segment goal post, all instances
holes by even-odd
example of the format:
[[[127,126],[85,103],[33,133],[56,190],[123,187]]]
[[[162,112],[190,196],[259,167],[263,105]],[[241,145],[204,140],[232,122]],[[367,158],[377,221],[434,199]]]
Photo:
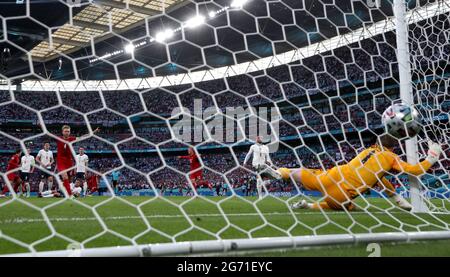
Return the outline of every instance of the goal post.
[[[406,16],[406,2],[403,0],[393,0],[393,8],[396,30],[395,30],[397,45],[397,54],[399,74],[400,96],[401,101],[409,105],[414,105],[413,89],[412,84],[408,36],[408,26]],[[410,197],[413,208],[413,212],[422,213],[428,212],[429,210],[422,195],[423,191],[421,184],[417,177],[409,176],[410,188]],[[405,149],[408,163],[412,164],[416,164],[419,162],[418,153],[418,141],[416,137],[405,141]]]
[[[52,251],[21,254],[3,255],[5,257],[111,257],[150,257],[173,256],[185,256],[189,255],[196,256],[220,254],[236,254],[246,252],[299,249],[310,247],[321,247],[341,245],[366,245],[370,243],[409,243],[434,240],[446,240],[450,239],[450,231],[427,231],[425,232],[383,233],[367,234],[353,234],[331,235],[265,238],[226,240],[196,241],[129,246],[110,247],[89,249],[71,249],[59,251]]]

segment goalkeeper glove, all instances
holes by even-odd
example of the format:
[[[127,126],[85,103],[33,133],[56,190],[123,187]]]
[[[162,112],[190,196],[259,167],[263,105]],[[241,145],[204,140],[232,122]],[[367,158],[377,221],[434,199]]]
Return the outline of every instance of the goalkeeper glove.
[[[431,142],[433,141],[428,141],[429,150],[428,151],[428,155],[426,159],[428,161],[433,165],[434,164],[438,161],[440,156],[442,152],[442,150],[441,146],[437,143]]]

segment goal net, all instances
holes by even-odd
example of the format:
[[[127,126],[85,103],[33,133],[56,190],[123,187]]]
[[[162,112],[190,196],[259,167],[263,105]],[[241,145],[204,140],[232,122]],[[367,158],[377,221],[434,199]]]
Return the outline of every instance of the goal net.
[[[60,0],[6,4],[0,12],[0,189],[0,255],[101,256],[152,256],[213,253],[308,246],[450,238],[450,146],[450,80],[450,1],[407,1],[371,0],[310,1],[284,0],[276,1],[106,0]],[[442,154],[431,168],[413,176],[400,170],[377,171],[375,183],[358,175],[362,187],[351,187],[352,181],[341,169],[363,151],[377,143],[377,137],[385,132],[380,116],[391,104],[403,102],[406,92],[422,118],[423,130],[408,148],[404,141],[392,150],[404,161],[415,164],[426,159],[430,140],[441,145]],[[267,145],[271,163],[256,162]],[[412,204],[412,211],[398,206],[398,198]],[[283,179],[276,175],[287,167],[292,174]],[[49,9],[59,14],[57,21],[46,15]],[[404,24],[404,39],[399,39],[399,22]],[[250,159],[245,159],[252,145],[257,145]],[[70,136],[63,136],[65,125],[70,127]],[[316,180],[316,186],[308,185],[307,177]],[[399,53],[407,53],[403,62]]]

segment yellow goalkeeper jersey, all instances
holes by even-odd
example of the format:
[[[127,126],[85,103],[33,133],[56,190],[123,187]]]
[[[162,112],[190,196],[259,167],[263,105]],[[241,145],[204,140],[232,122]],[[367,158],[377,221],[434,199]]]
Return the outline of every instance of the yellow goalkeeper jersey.
[[[414,175],[419,175],[425,173],[432,165],[429,161],[425,160],[417,164],[413,165],[406,162],[402,161],[400,157],[391,151],[383,149],[377,145],[365,149],[347,164],[335,167],[328,172],[332,180],[339,182],[341,181],[345,189],[353,196],[357,196],[357,191],[361,192],[365,188],[372,187],[378,183],[386,173],[392,170],[408,173]]]
[[[395,190],[393,186],[384,176],[391,170],[417,175],[422,174],[429,170],[432,165],[429,161],[425,160],[415,165],[402,161],[400,157],[391,151],[383,149],[376,145],[364,150],[348,163],[344,165],[336,166],[331,169],[326,171],[318,169],[301,168],[298,173],[299,181],[305,189],[310,190],[319,191],[325,196],[324,203],[326,207],[339,210],[345,207],[349,208],[351,204],[350,200],[358,196],[368,189],[378,185],[382,186],[388,195],[392,195]],[[278,170],[284,179],[289,179],[291,170],[286,168]]]

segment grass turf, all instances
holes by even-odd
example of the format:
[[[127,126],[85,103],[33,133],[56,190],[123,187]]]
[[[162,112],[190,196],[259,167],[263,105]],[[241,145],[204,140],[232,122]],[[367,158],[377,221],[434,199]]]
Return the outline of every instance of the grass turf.
[[[182,197],[151,198],[145,197],[126,197],[120,198],[93,197],[74,200],[33,198],[29,199],[0,199],[0,254],[28,252],[30,246],[38,251],[59,250],[74,247],[74,243],[83,243],[84,247],[99,247],[123,245],[131,245],[134,240],[137,244],[197,240],[214,240],[219,237],[223,239],[331,234],[382,232],[445,230],[449,228],[450,220],[450,213],[412,215],[393,206],[388,201],[378,198],[366,199],[370,204],[361,199],[357,200],[360,208],[367,208],[367,212],[325,212],[306,210],[296,210],[292,214],[287,205],[288,201],[284,198],[267,197],[260,201],[255,198],[219,197],[198,198]],[[314,250],[310,255],[342,255],[337,246],[332,252],[325,252],[320,249]],[[290,255],[302,255],[307,253],[296,250],[292,252],[269,252],[274,255],[282,255],[286,253]],[[421,254],[435,255],[434,247],[421,247]],[[354,253],[366,253],[364,246],[359,246],[364,248],[353,247]],[[450,210],[449,202],[445,200],[446,210]],[[436,204],[442,207],[442,201]],[[408,245],[413,249],[418,246]],[[424,245],[434,245],[430,242]],[[395,249],[391,255],[396,255]],[[402,254],[400,249],[398,255]]]

